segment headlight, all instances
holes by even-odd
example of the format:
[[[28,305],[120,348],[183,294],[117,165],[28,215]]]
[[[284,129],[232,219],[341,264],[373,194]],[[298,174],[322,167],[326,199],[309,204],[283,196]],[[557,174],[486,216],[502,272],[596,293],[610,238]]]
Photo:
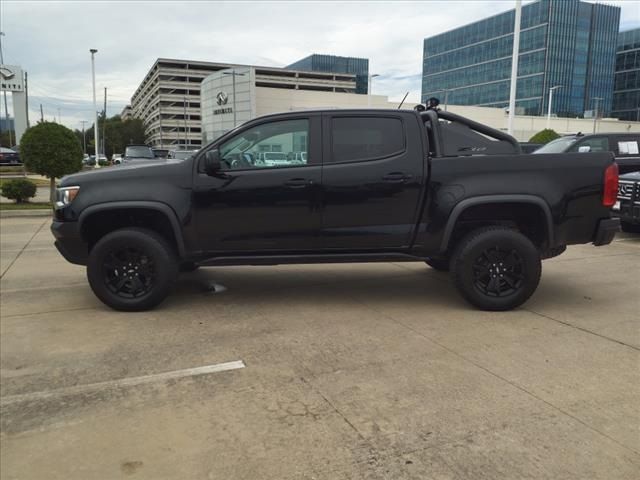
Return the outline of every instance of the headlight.
[[[73,186],[69,187],[58,188],[56,194],[57,199],[56,204],[56,208],[61,208],[71,203],[75,199],[79,192],[80,186]]]

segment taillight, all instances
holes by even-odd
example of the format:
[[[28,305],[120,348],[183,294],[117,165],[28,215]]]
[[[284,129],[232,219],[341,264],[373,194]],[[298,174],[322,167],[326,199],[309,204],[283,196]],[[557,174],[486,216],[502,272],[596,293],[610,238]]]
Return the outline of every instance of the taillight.
[[[618,186],[618,167],[615,162],[609,165],[605,171],[604,178],[604,190],[603,195],[602,202],[605,207],[613,207],[617,200]]]

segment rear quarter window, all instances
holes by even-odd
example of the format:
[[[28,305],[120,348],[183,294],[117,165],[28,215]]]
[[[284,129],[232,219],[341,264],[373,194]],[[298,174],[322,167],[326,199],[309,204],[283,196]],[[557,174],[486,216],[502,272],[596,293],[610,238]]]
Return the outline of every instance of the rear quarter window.
[[[405,138],[402,119],[387,117],[333,117],[331,121],[331,127],[332,149],[331,162],[367,161],[390,156],[401,153],[405,150]]]

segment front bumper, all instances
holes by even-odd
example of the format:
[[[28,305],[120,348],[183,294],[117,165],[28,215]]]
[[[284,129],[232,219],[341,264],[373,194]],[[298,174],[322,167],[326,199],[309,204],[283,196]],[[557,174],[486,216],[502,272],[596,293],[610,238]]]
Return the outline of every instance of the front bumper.
[[[78,222],[62,222],[54,220],[51,226],[51,230],[56,240],[54,244],[58,250],[67,261],[74,264],[83,265],[87,265],[88,253],[88,245],[83,239],[80,231]]]
[[[616,234],[616,233],[620,231],[620,221],[617,217],[612,219],[603,219],[599,221],[594,240],[592,245],[599,246],[606,245],[611,243]]]

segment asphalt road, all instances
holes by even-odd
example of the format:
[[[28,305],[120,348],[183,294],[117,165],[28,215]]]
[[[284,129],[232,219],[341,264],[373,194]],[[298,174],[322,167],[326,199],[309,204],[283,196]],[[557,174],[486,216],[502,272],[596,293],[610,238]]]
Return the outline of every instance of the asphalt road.
[[[524,307],[509,313],[481,313],[463,303],[446,276],[420,264],[373,264],[216,268],[183,275],[174,294],[157,311],[135,314],[117,313],[103,306],[90,292],[83,268],[66,263],[52,245],[48,218],[12,218],[0,220],[0,387],[0,477],[4,479],[394,479],[638,479],[640,473],[640,237],[621,236],[609,247],[575,246],[559,258],[545,261],[540,289]]]

